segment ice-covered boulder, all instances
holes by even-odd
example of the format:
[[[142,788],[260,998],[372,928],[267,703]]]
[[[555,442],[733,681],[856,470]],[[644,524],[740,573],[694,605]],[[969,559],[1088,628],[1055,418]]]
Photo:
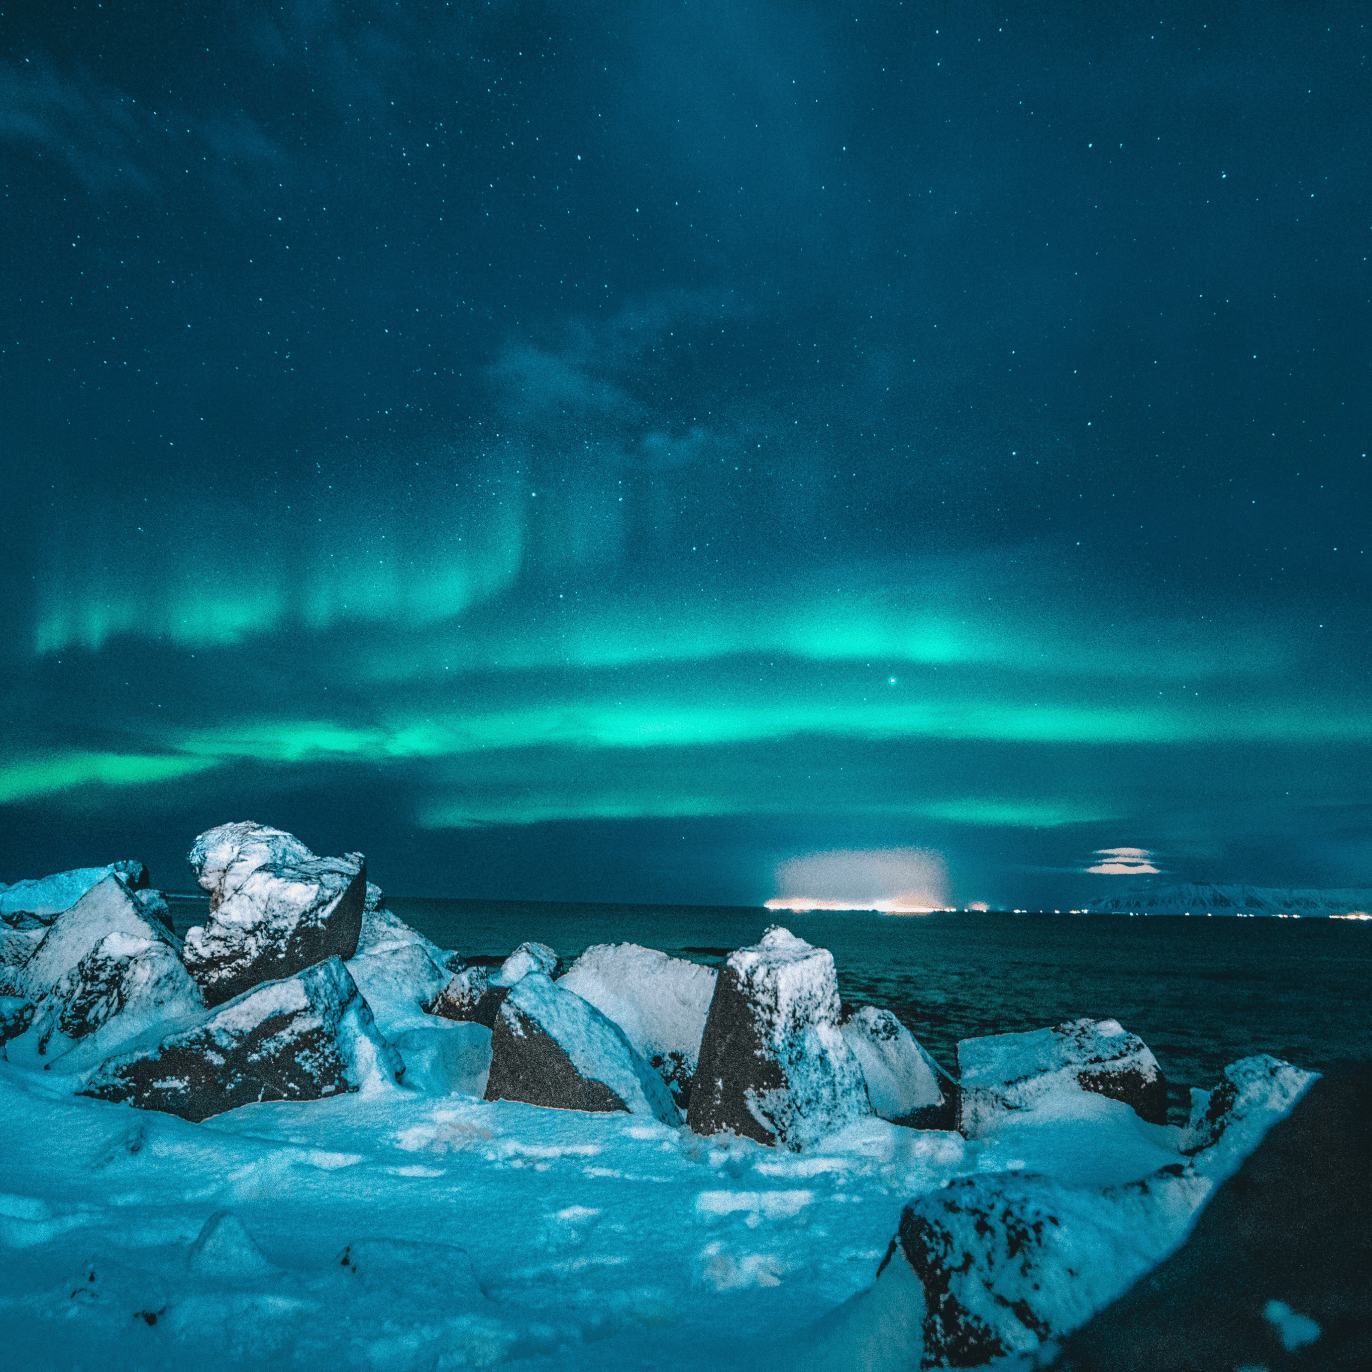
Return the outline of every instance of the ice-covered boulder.
[[[511,987],[532,972],[551,978],[558,963],[557,953],[547,945],[525,941],[506,959],[494,974],[479,966],[462,967],[455,971],[442,990],[425,1008],[429,1014],[458,1022],[473,1022],[491,1029]]]
[[[334,956],[284,979],[261,984],[166,1034],[154,1030],[92,1071],[80,1094],[175,1114],[195,1122],[254,1101],[310,1101],[399,1080],[405,1069],[399,1055],[378,1032],[369,1008],[342,962]]]
[[[620,1027],[636,1050],[661,1074],[679,1107],[686,1108],[717,977],[716,970],[632,943],[588,947],[556,984],[582,997]]]
[[[368,883],[366,904],[357,950],[346,966],[371,1009],[381,1032],[390,1040],[407,1029],[426,1027],[426,1008],[440,995],[452,976],[444,962],[450,956],[386,909],[379,888]]]
[[[99,867],[76,869],[40,878],[20,881],[10,885],[0,884],[0,921],[18,927],[31,923],[24,916],[33,916],[32,922],[50,923],[54,916],[70,908],[93,887],[112,875],[118,876],[129,890],[141,890],[150,884],[148,869],[141,861],[129,859]]]
[[[1224,1068],[1221,1082],[1210,1092],[1192,1089],[1190,1118],[1182,1134],[1181,1151],[1191,1155],[1223,1143],[1227,1149],[1239,1148],[1245,1153],[1254,1146],[1252,1130],[1265,1131],[1274,1114],[1288,1112],[1315,1080],[1315,1075],[1265,1053],[1240,1060]]]
[[[1196,1368],[1294,1368],[1349,1369],[1372,1366],[1372,1316],[1367,1297],[1367,1275],[1372,1269],[1372,1169],[1372,1075],[1365,1070],[1319,1079],[1213,1196],[1184,1245],[1153,1272],[1067,1339],[1052,1366],[1058,1372],[1187,1372]]]
[[[366,894],[365,859],[357,853],[338,858],[319,858],[290,834],[251,822],[225,824],[198,836],[188,857],[201,885],[210,892],[210,921],[187,931],[184,959],[211,1006],[232,999],[259,982],[282,979],[333,955],[346,960],[357,950]]]
[[[531,971],[509,988],[495,1018],[491,1040],[491,1064],[484,1099],[519,1101],[552,1108],[601,1112],[622,1111],[648,1115],[675,1125],[681,1118],[661,1077],[632,1047],[622,1030],[586,1001],[554,984],[543,972]]]
[[[547,945],[535,942],[524,942],[504,961],[498,971],[490,976],[489,984],[496,987],[510,987],[532,971],[550,977],[554,975],[558,960],[557,952]]]
[[[1161,1124],[1166,1122],[1166,1083],[1155,1057],[1138,1036],[1128,1032],[1116,1021],[1083,1018],[1048,1029],[963,1040],[958,1045],[960,1089],[959,1129],[970,1139],[987,1134],[1007,1112],[1030,1109],[1056,1092],[1092,1091],[1131,1106],[1144,1121]]]
[[[872,1113],[861,1070],[840,1029],[840,1003],[832,955],[774,925],[757,945],[731,952],[720,971],[705,1026],[687,1120],[693,1132],[709,1135],[726,1129],[769,1145],[779,1143],[798,1150]]]
[[[916,1128],[953,1130],[957,1122],[957,1087],[891,1011],[865,1005],[848,1016],[840,1027],[845,1041],[860,1064],[873,1110],[881,1118]]]
[[[1048,1177],[1019,1173],[997,1173],[958,1178],[906,1205],[885,1263],[906,1262],[922,1286],[926,1305],[923,1327],[923,1366],[978,1367],[999,1357],[1036,1349],[1043,1340],[1078,1327],[1179,1245],[1213,1183],[1181,1162],[1142,1180],[1102,1190],[1067,1185]]]

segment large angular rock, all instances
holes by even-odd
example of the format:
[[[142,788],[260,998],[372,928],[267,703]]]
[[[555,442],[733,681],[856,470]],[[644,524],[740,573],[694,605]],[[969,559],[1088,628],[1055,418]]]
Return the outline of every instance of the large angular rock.
[[[36,879],[25,880],[9,885],[0,884],[0,921],[15,927],[51,922],[56,915],[70,908],[93,887],[112,875],[118,876],[129,890],[140,890],[150,885],[147,867],[139,860],[123,860],[103,867],[76,869]]]
[[[1181,1148],[1187,1155],[1214,1148],[1223,1142],[1228,1146],[1239,1145],[1245,1152],[1253,1146],[1247,1136],[1253,1127],[1264,1128],[1274,1113],[1285,1114],[1310,1087],[1315,1075],[1267,1054],[1244,1058],[1224,1068],[1221,1082],[1210,1092],[1193,1089],[1191,1115],[1182,1135]]]
[[[462,967],[456,970],[444,988],[425,1008],[428,1013],[457,1022],[473,1022],[491,1029],[511,987],[533,971],[550,978],[556,969],[558,958],[555,950],[541,943],[524,942],[508,957],[494,974],[479,966]]]
[[[185,962],[211,1006],[230,1000],[260,982],[285,978],[329,957],[351,958],[356,950],[361,929],[366,893],[365,860],[360,853],[332,859],[317,857],[291,835],[253,822],[224,824],[199,836],[188,857],[201,885],[210,891],[210,921],[187,932],[184,949]]]
[[[169,1033],[153,1033],[101,1064],[88,1078],[81,1094],[171,1113],[195,1122],[254,1101],[309,1101],[400,1079],[405,1069],[400,1057],[376,1029],[371,1012],[341,961],[331,957],[285,979],[264,983]]]
[[[861,1066],[872,1109],[879,1117],[914,1128],[949,1130],[956,1128],[958,1110],[957,1087],[892,1012],[866,1005],[853,1012],[841,1025],[842,1036]]]
[[[552,1108],[602,1112],[621,1111],[649,1115],[669,1124],[681,1122],[668,1090],[655,1070],[635,1051],[621,1030],[585,1000],[553,984],[545,974],[536,971],[528,973],[508,989],[494,1022],[491,1039],[491,1063],[484,1099],[519,1101]]]
[[[632,1045],[663,1077],[680,1109],[686,1108],[717,978],[716,970],[631,943],[593,946],[583,952],[557,985],[582,997],[621,1028]]]
[[[860,1065],[840,1033],[840,1000],[832,956],[774,925],[757,945],[730,953],[719,973],[704,1032],[689,1105],[688,1124],[694,1132],[707,1135],[726,1129],[769,1145],[779,1143],[798,1150],[872,1113]]]
[[[400,1033],[433,1024],[424,1011],[442,992],[452,976],[445,963],[450,956],[386,909],[379,887],[367,885],[367,901],[356,952],[346,965],[371,1009],[381,1032],[392,1042]]]
[[[1146,1122],[1166,1123],[1166,1083],[1156,1059],[1144,1043],[1114,1020],[1095,1021],[1084,1018],[1047,1029],[964,1040],[957,1045],[961,1094],[959,1128],[968,1138],[977,1138],[992,1130],[1007,1112],[1030,1109],[1057,1092],[1091,1091],[1130,1105]]]
[[[1252,1100],[1244,1118],[1232,1125],[1224,1142],[1155,1170],[1139,1179],[1105,1187],[1018,1170],[961,1177],[907,1204],[883,1266],[904,1261],[918,1278],[924,1294],[922,1367],[976,1367],[1011,1354],[1033,1352],[1044,1340],[1069,1333],[1120,1295],[1183,1242],[1200,1208],[1293,1103],[1290,1093],[1273,1091]],[[1132,1120],[1122,1103],[1101,1103],[1094,1112]],[[1308,1084],[1314,1075],[1280,1064]],[[1101,1129],[1101,1146],[1110,1147],[1110,1130]],[[1159,1145],[1169,1136],[1159,1129],[1153,1137]]]
[[[1194,1369],[1272,1368],[1364,1369],[1372,1365],[1372,1310],[1367,1297],[1367,1278],[1372,1269],[1372,1169],[1372,1074],[1365,1070],[1318,1080],[1215,1194],[1181,1249],[1065,1341],[1053,1367],[1059,1372],[1190,1372]]]

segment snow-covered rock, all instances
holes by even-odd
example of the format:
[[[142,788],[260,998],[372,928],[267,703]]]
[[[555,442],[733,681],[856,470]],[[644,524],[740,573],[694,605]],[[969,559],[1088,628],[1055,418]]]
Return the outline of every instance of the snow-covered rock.
[[[861,1066],[871,1106],[878,1117],[917,1128],[954,1129],[957,1118],[956,1088],[933,1059],[891,1011],[865,1005],[849,1015],[840,1026],[843,1038]]]
[[[135,1045],[103,1062],[88,1078],[80,1094],[167,1112],[195,1122],[251,1102],[312,1100],[398,1081],[405,1068],[399,1055],[378,1032],[369,1008],[342,962],[334,956],[281,980],[259,984],[237,998],[167,1032],[151,1031]]]
[[[0,928],[0,996],[23,998],[27,989],[26,967],[34,952],[44,936],[46,926],[39,925],[32,928],[20,929]]]
[[[532,971],[550,977],[554,975],[558,960],[557,952],[547,945],[535,942],[524,942],[504,961],[498,971],[489,977],[490,985],[496,987],[510,987]]]
[[[597,945],[587,948],[556,984],[588,1001],[622,1029],[632,1045],[662,1075],[679,1107],[686,1108],[717,977],[716,970],[632,943]]]
[[[441,990],[425,1007],[428,1014],[458,1022],[473,1022],[491,1029],[510,988],[531,972],[551,978],[559,961],[555,951],[545,944],[524,942],[506,959],[494,974],[477,965],[457,969]]]
[[[32,916],[36,922],[49,923],[54,916],[70,908],[90,889],[112,875],[117,875],[131,891],[146,888],[150,882],[148,870],[141,861],[129,859],[99,867],[76,869],[40,878],[20,881],[10,885],[0,884],[0,921],[16,926],[28,923],[23,916]]]
[[[290,834],[251,822],[224,824],[197,837],[188,857],[201,885],[210,891],[210,921],[187,931],[184,950],[186,964],[211,1005],[221,1004],[260,982],[284,978],[331,956],[349,959],[357,949],[366,894],[365,861],[361,853],[321,859]]]
[[[662,1078],[634,1049],[621,1029],[582,998],[557,986],[542,972],[530,971],[508,989],[492,1028],[490,1072],[484,1098],[488,1100],[511,1100],[560,1109],[599,1112],[620,1111],[648,1115],[670,1124],[680,1123],[680,1116]]]
[[[490,988],[488,971],[481,966],[468,966],[454,973],[439,994],[427,1008],[429,1014],[457,1022],[476,1022],[490,1029],[508,988]]]
[[[1128,1104],[1146,1121],[1161,1124],[1166,1121],[1166,1082],[1153,1054],[1137,1036],[1128,1032],[1115,1020],[1096,1021],[1084,1018],[1047,1029],[963,1040],[958,1045],[960,1088],[959,1129],[970,1139],[989,1133],[1008,1112],[1030,1109],[1058,1092],[1091,1091]]]
[[[840,1003],[832,955],[774,925],[757,945],[730,953],[720,972],[704,1030],[687,1119],[693,1132],[709,1135],[726,1129],[769,1145],[779,1143],[798,1150],[872,1113],[861,1069],[840,1028]]]
[[[886,1263],[906,1262],[922,1286],[926,1304],[923,1326],[923,1366],[975,1367],[1008,1354],[1036,1349],[1043,1340],[1078,1327],[1171,1252],[1183,1239],[1213,1183],[1180,1162],[1145,1179],[1104,1190],[1076,1187],[1047,1177],[1017,1172],[959,1177],[906,1205]]]
[[[444,962],[450,956],[385,908],[379,887],[367,885],[367,902],[356,952],[346,966],[371,1009],[381,1032],[391,1041],[406,1029],[431,1028],[433,1023],[425,1011],[443,991],[451,976]]]
[[[409,1028],[390,1039],[405,1062],[404,1085],[430,1095],[457,1094],[484,1099],[492,1057],[492,1034],[489,1028],[472,1022],[450,1023],[430,1018],[428,1026]]]
[[[1274,1116],[1287,1113],[1316,1079],[1316,1075],[1267,1054],[1244,1058],[1224,1068],[1221,1082],[1210,1093],[1193,1088],[1190,1117],[1181,1139],[1181,1150],[1189,1155],[1224,1144],[1222,1151],[1248,1152],[1256,1145],[1255,1130],[1260,1138]]]

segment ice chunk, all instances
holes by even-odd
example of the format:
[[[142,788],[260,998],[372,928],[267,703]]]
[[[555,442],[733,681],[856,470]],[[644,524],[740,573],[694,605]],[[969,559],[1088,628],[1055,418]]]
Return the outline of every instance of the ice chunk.
[[[832,955],[774,925],[757,945],[730,953],[720,973],[707,1020],[690,1101],[688,1123],[695,1132],[709,1135],[726,1129],[761,1142],[799,1148],[833,1133],[871,1112],[861,1068],[840,1031],[840,1004]]]
[[[286,979],[261,984],[194,1021],[159,1037],[155,1029],[135,1046],[107,1060],[91,1074],[80,1093],[166,1112],[197,1121],[247,1103],[272,1100],[303,1101],[380,1086],[398,1080],[405,1069],[399,1055],[378,1032],[367,1004],[340,960],[331,957]]]
[[[631,943],[588,947],[556,985],[582,997],[620,1027],[636,1050],[662,1074],[679,1106],[686,1106],[717,977],[715,970]]]
[[[1047,1029],[964,1040],[958,1044],[961,1101],[959,1129],[971,1139],[991,1131],[1007,1112],[1029,1109],[1057,1092],[1091,1091],[1128,1104],[1147,1122],[1162,1124],[1166,1119],[1166,1083],[1154,1056],[1138,1036],[1127,1032],[1117,1021],[1081,1019]]]
[[[872,1108],[879,1117],[920,1128],[951,1129],[956,1121],[956,1090],[934,1061],[891,1011],[864,1005],[841,1024],[842,1036],[861,1066]]]
[[[185,962],[211,1005],[223,1003],[262,981],[280,979],[331,956],[348,959],[356,952],[366,894],[365,861],[360,853],[337,858],[318,858],[290,834],[251,822],[225,824],[198,836],[188,856],[202,886],[211,892],[209,923],[188,930],[184,951]]]
[[[622,1030],[587,1002],[551,982],[544,973],[528,972],[507,993],[492,1030],[492,1058],[485,1099],[521,1101],[554,1108],[594,1111],[622,1111],[649,1115],[668,1123],[679,1124],[679,1114],[662,1079],[632,1047]]]

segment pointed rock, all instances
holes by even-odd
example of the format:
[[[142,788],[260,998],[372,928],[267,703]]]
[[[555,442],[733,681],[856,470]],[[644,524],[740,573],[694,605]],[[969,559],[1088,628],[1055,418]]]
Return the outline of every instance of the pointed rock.
[[[588,947],[556,984],[582,997],[621,1028],[634,1048],[659,1072],[680,1109],[686,1109],[718,973],[713,969],[630,943]]]
[[[757,945],[731,952],[720,971],[703,1036],[687,1121],[694,1132],[709,1135],[726,1129],[769,1145],[777,1142],[798,1150],[872,1113],[860,1067],[840,1030],[840,1006],[833,957],[774,925]]]
[[[485,1099],[519,1101],[552,1108],[603,1112],[622,1111],[648,1115],[675,1125],[681,1120],[664,1082],[633,1048],[619,1028],[583,999],[554,985],[542,972],[529,972],[509,989],[492,1026],[492,1056]]]
[[[69,909],[93,887],[112,875],[119,877],[127,889],[137,891],[150,885],[148,869],[141,861],[130,859],[95,868],[76,869],[40,878],[21,881],[7,886],[0,883],[0,921],[17,928],[37,923],[49,924],[57,914]]]
[[[283,979],[329,957],[351,958],[358,947],[366,894],[365,860],[360,853],[332,859],[317,857],[291,835],[253,822],[225,824],[198,837],[188,857],[201,885],[210,891],[210,921],[187,932],[184,950],[185,962],[211,1006],[226,1002],[260,982]]]
[[[150,1036],[99,1065],[79,1093],[170,1113],[195,1121],[253,1102],[314,1100],[401,1078],[405,1066],[376,1028],[370,1010],[342,963],[333,957],[285,979],[262,984],[194,1021],[160,1037]]]

